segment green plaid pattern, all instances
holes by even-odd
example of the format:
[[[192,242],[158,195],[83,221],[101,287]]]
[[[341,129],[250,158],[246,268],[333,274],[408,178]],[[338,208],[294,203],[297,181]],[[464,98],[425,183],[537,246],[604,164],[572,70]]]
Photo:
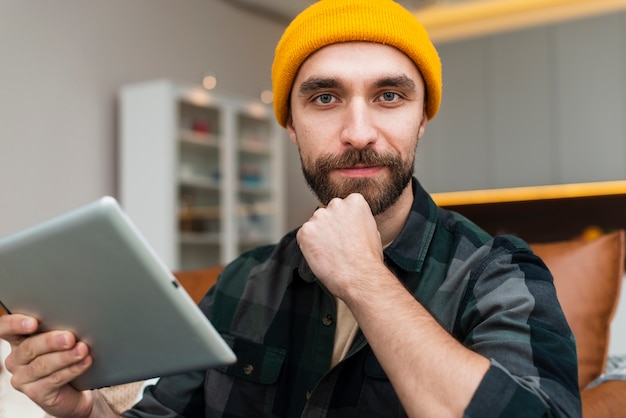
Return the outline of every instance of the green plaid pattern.
[[[333,368],[329,368],[334,340],[336,308],[335,300],[315,278],[298,248],[293,230],[275,246],[263,247],[244,254],[225,268],[216,285],[199,305],[238,356],[237,363],[228,367],[161,378],[157,385],[147,389],[141,402],[123,417],[332,417],[406,417],[405,413],[385,373],[362,334],[357,335],[346,358]],[[491,360],[491,366],[466,410],[465,417],[579,417],[581,413],[575,341],[558,303],[551,276],[546,267],[521,240],[511,236],[492,237],[460,215],[438,208],[414,178],[413,184],[415,199],[408,221],[400,235],[384,252],[387,265],[415,296],[459,342]],[[418,352],[421,347],[405,347]]]

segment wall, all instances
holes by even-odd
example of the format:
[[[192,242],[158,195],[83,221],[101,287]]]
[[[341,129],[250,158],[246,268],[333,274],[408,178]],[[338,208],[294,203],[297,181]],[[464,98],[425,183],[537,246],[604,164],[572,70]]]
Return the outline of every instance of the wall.
[[[623,123],[626,112],[626,13],[615,14],[440,45],[439,49],[443,64],[444,91],[441,112],[428,128],[418,153],[417,170],[425,185],[431,192],[624,179],[626,175],[626,128]]]
[[[103,195],[116,193],[116,93],[123,84],[156,78],[168,78],[198,84],[205,71],[213,71],[219,78],[218,91],[254,98],[263,90],[271,87],[270,72],[274,46],[283,31],[283,25],[247,13],[219,0],[112,0],[93,2],[78,0],[39,1],[35,0],[0,0],[0,130],[0,237]]]
[[[622,284],[619,302],[618,306],[611,324],[611,330],[609,344],[609,355],[615,355],[626,356],[626,332],[623,331],[626,329],[626,274],[622,283]]]
[[[269,74],[274,47],[284,25],[250,15],[218,0],[148,0],[93,2],[62,0],[54,2],[0,0],[0,55],[4,59],[0,71],[0,237],[104,194],[115,194],[115,94],[122,84],[163,77],[196,83],[204,72],[212,69],[220,78],[220,91],[251,97],[270,85]],[[443,191],[500,186],[626,178],[626,143],[623,121],[626,110],[626,12],[470,40],[439,45],[444,68],[444,94],[441,112],[429,126],[418,150],[417,173],[429,191]],[[301,177],[297,149],[288,143],[288,228],[295,227],[308,218],[316,203]]]

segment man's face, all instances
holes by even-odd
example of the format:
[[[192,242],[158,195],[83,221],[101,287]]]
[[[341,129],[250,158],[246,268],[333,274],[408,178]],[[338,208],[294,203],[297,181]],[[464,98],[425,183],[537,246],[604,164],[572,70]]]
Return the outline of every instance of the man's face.
[[[416,146],[424,131],[427,119],[424,113],[424,82],[416,66],[406,55],[393,47],[367,42],[349,42],[327,46],[314,53],[303,63],[294,82],[291,95],[291,112],[287,127],[291,140],[298,145],[304,174],[309,185],[324,206],[334,197],[344,197],[354,192],[362,193],[375,216],[394,204],[403,192],[410,189],[410,182],[413,171]]]

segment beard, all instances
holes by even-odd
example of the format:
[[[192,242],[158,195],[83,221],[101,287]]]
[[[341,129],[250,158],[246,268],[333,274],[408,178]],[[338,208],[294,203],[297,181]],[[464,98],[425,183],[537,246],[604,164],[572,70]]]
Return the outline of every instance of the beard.
[[[399,155],[390,153],[380,154],[370,148],[360,149],[352,148],[340,155],[323,155],[315,161],[307,160],[301,155],[302,170],[309,187],[315,194],[321,203],[325,206],[334,198],[344,198],[353,193],[361,193],[369,205],[374,216],[382,213],[397,202],[403,191],[412,179],[414,168],[414,159],[403,160]],[[359,164],[370,166],[385,166],[388,170],[391,177],[379,178],[342,178],[338,180],[331,180],[330,175],[331,171],[335,169],[353,167]]]

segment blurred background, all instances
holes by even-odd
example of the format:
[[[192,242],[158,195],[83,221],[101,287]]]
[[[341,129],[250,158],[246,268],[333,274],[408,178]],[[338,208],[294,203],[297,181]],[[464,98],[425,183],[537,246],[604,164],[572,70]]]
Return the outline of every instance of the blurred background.
[[[93,2],[78,0],[0,0],[0,238],[105,195],[114,195],[134,210],[131,214],[173,268],[179,267],[182,250],[173,242],[181,232],[205,232],[209,226],[190,222],[182,215],[191,195],[180,190],[200,189],[202,219],[219,219],[219,237],[209,244],[192,235],[184,246],[206,245],[218,248],[218,255],[206,263],[226,262],[249,244],[272,240],[305,221],[316,206],[301,175],[297,150],[275,126],[267,98],[274,47],[290,19],[313,1],[307,0],[112,0]],[[596,234],[625,226],[626,130],[626,0],[407,0],[399,2],[414,12],[430,32],[443,62],[444,91],[441,112],[430,124],[418,148],[416,171],[424,186],[444,201],[454,193],[516,188],[533,186],[517,213],[502,203],[502,193],[474,214],[485,222],[504,213],[514,213],[493,228],[518,233],[528,239],[567,239],[587,233]],[[223,183],[215,188],[175,180],[180,173],[155,168],[157,161],[182,170],[182,154],[200,155],[203,151],[183,151],[167,143],[181,139],[192,147],[218,139],[217,151],[205,151],[220,170],[208,174]],[[228,141],[242,140],[235,132],[257,127],[264,136],[266,150],[237,148]],[[138,107],[127,106],[122,92],[154,84],[163,95],[141,97]],[[271,231],[263,240],[250,236],[251,227],[262,215],[267,202],[271,208]],[[142,121],[140,126],[165,129],[153,138],[140,133],[123,135],[127,121]],[[253,164],[270,168],[267,190],[253,190],[260,180]],[[542,186],[586,185],[569,194],[562,187],[553,192],[546,207]],[[464,211],[467,197],[448,203]],[[189,127],[175,126],[190,111]],[[202,85],[206,76],[212,76],[210,90]],[[125,146],[142,143],[132,154]],[[252,112],[251,104],[262,106],[265,111]],[[227,223],[228,209],[238,212]],[[129,196],[145,201],[136,207]],[[212,131],[206,121],[221,125]],[[168,207],[161,218],[150,218]],[[200,102],[190,97],[199,91]],[[147,200],[156,195],[156,204]]]
[[[0,0],[0,51],[4,61],[0,69],[0,237],[105,194],[118,195],[118,93],[124,85],[161,78],[198,85],[209,71],[219,79],[215,91],[230,96],[257,98],[262,91],[271,89],[270,70],[274,47],[290,17],[309,4],[311,0],[188,0],[182,1],[148,0],[93,2],[61,0],[50,2]],[[441,53],[444,71],[444,96],[441,114],[434,120],[420,146],[417,169],[424,184],[431,192],[623,179],[626,175],[626,141],[623,123],[626,103],[626,2],[502,0],[478,1],[405,1],[428,26]],[[286,229],[299,225],[315,205],[302,180],[295,148],[286,143]]]

